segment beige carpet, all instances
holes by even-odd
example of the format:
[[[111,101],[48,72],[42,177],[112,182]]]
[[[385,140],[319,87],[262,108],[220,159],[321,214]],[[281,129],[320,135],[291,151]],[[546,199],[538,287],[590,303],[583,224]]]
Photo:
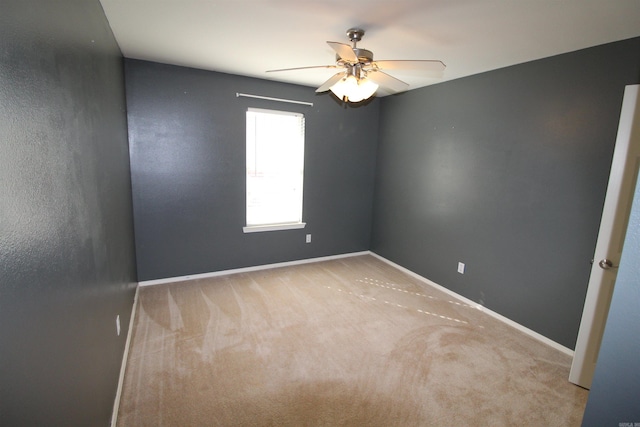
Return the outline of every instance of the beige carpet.
[[[535,426],[580,426],[588,392],[567,382],[571,358],[462,303],[368,255],[331,261],[141,288],[118,418],[118,426]]]

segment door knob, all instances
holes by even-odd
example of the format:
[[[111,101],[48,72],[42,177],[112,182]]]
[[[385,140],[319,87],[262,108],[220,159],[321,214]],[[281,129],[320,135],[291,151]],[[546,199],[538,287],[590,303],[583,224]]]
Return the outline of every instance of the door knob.
[[[607,259],[602,259],[599,263],[599,265],[602,269],[607,270],[613,268],[617,268],[617,266],[614,266],[611,260]]]

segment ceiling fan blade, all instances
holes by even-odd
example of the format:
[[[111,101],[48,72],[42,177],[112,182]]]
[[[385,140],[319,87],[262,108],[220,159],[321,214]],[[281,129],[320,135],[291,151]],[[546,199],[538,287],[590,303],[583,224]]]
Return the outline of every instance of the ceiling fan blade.
[[[340,80],[342,79],[345,74],[345,72],[340,72],[336,74],[335,74],[319,87],[317,88],[315,92],[324,92],[328,90],[336,83]]]
[[[384,60],[380,61],[376,60],[373,64],[382,70],[410,70],[427,71],[442,72],[447,67],[442,61],[436,60]]]
[[[308,69],[332,69],[339,68],[338,66],[334,65],[323,65],[319,66],[312,66],[300,67],[290,68],[280,69],[268,70],[265,72],[275,72],[292,71]]]
[[[373,70],[367,72],[367,77],[375,83],[384,88],[388,92],[395,93],[405,91],[409,88],[408,84],[379,70]]]
[[[327,41],[327,43],[338,55],[342,59],[350,63],[358,63],[358,58],[354,51],[352,47],[346,44],[337,42],[333,42]]]

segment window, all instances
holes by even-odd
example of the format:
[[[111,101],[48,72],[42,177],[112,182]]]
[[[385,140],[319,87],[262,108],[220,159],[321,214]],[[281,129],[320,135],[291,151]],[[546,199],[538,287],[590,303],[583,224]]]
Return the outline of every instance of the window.
[[[246,225],[243,232],[267,231],[298,228],[303,228],[302,214],[304,158],[304,130],[305,120],[303,114],[281,111],[249,108],[246,114]]]

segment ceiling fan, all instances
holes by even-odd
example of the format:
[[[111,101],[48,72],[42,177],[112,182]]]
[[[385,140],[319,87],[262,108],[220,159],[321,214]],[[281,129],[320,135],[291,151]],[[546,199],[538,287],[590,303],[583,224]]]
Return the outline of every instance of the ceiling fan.
[[[353,45],[328,41],[327,43],[336,53],[336,65],[313,66],[271,70],[266,72],[276,72],[323,68],[328,69],[342,69],[315,90],[318,92],[324,92],[330,90],[340,99],[345,102],[359,102],[369,98],[377,92],[384,95],[402,92],[409,88],[408,84],[388,74],[384,70],[415,70],[427,73],[429,77],[441,77],[446,65],[440,60],[390,60],[374,61],[373,52],[356,46],[366,32],[359,28],[350,28],[346,33]]]

